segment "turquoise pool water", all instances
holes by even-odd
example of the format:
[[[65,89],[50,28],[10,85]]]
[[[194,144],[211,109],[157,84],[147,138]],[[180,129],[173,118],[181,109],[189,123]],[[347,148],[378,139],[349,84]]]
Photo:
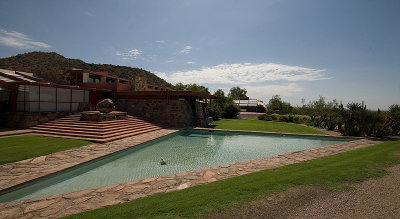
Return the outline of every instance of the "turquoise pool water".
[[[0,196],[0,202],[32,198],[64,193],[131,181],[145,178],[181,172],[240,161],[270,156],[290,152],[340,143],[351,140],[325,137],[315,137],[293,136],[262,134],[217,131],[199,130],[184,130],[150,142],[145,143],[104,159],[79,166],[47,179],[43,179],[32,185],[28,185],[21,189]],[[167,165],[160,165],[161,158],[165,161]]]

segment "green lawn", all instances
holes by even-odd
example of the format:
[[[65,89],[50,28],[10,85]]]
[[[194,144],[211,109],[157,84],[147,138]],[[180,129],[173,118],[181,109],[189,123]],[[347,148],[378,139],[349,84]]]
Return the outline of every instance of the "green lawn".
[[[228,209],[238,204],[264,198],[273,193],[282,191],[294,186],[305,185],[319,186],[330,189],[344,189],[343,182],[359,182],[372,177],[380,177],[388,172],[378,167],[399,163],[398,159],[394,156],[394,151],[400,151],[400,141],[391,141],[379,145],[327,157],[311,161],[258,172],[186,189],[144,198],[75,215],[70,216],[67,218],[163,218],[200,217],[205,216],[214,211]]]
[[[218,129],[244,130],[258,131],[273,132],[293,133],[306,134],[326,134],[322,132],[306,126],[292,123],[281,122],[269,121],[258,120],[238,119],[220,119],[222,120],[215,121],[209,126]]]
[[[50,154],[56,152],[86,145],[92,143],[88,141],[70,139],[56,138],[40,136],[32,135],[24,135],[22,136],[16,136],[12,137],[0,138],[0,164],[4,164],[6,163],[13,162],[30,158]]]

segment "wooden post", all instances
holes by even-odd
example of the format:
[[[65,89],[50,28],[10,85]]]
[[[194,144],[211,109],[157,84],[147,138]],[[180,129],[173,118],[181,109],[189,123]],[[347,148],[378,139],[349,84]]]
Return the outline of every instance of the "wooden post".
[[[56,100],[55,98],[56,102],[55,100],[56,108],[56,112],[58,112],[58,93],[57,86],[55,89],[56,93],[55,91],[56,95]]]
[[[38,98],[39,102],[38,103],[38,112],[41,112],[41,106],[40,108],[41,104],[41,100],[40,96],[41,92],[41,86],[38,86],[38,92],[39,90],[38,94]]]
[[[24,112],[26,112],[26,105],[25,107],[26,103],[25,99],[26,97],[26,85],[24,85],[24,90],[23,88],[24,95],[24,99],[23,97],[24,101]]]
[[[70,112],[72,112],[72,88],[70,88]]]

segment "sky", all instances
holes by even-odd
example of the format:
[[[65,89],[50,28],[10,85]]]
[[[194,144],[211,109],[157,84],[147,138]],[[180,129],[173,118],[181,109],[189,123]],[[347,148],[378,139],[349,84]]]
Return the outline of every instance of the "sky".
[[[206,86],[212,92],[222,88],[227,94],[233,86],[245,87],[249,97],[267,102],[275,93],[294,105],[301,105],[301,100],[311,101],[323,96],[328,100],[336,99],[344,103],[364,101],[369,109],[387,109],[390,104],[400,104],[400,1],[396,0],[248,0],[244,1],[226,0],[146,0],[140,1],[72,0],[39,0],[35,1],[1,0],[0,5],[0,58],[33,51],[56,52],[68,58],[77,58],[89,63],[112,64],[143,68],[172,83],[194,83]]]

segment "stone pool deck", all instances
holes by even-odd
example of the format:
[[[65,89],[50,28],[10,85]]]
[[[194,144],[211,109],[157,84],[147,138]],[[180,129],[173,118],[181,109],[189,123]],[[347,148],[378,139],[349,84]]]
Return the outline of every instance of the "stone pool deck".
[[[311,160],[348,151],[366,147],[377,144],[382,142],[368,139],[359,139],[353,141],[317,148],[310,149],[262,158],[233,163],[180,173],[150,178],[85,190],[39,198],[4,203],[0,203],[0,219],[7,218],[55,218],[116,204],[156,194],[183,189],[202,184],[210,183],[215,181],[282,166]],[[0,188],[3,189],[68,168],[77,164],[128,148],[133,146],[177,131],[178,130],[160,130],[154,132],[128,138],[104,144],[93,144],[76,149],[55,153],[50,155],[26,160],[0,166]]]

